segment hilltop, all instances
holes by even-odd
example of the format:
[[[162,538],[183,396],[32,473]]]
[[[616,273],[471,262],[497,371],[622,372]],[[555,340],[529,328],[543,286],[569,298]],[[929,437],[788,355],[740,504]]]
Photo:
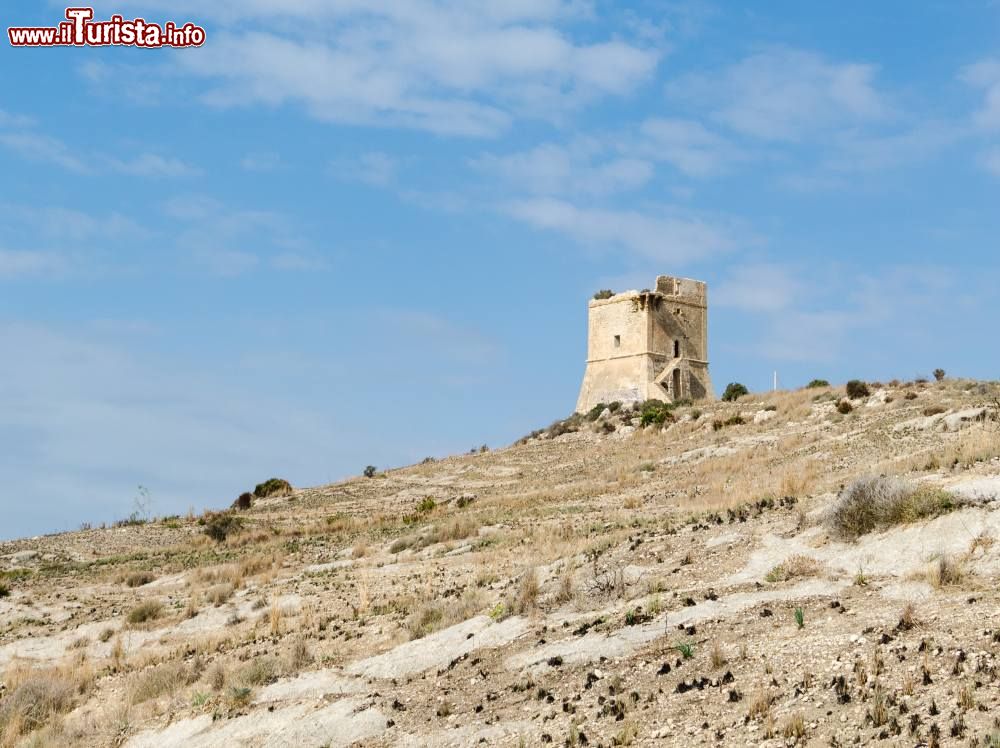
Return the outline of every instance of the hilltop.
[[[948,379],[940,382],[870,383],[863,390],[824,386],[741,397],[731,402],[604,408],[554,424],[514,445],[247,500],[251,507],[5,542],[0,551],[0,744],[172,746],[231,745],[604,745],[865,744],[882,738],[899,743],[1000,745],[999,598],[1000,384]]]

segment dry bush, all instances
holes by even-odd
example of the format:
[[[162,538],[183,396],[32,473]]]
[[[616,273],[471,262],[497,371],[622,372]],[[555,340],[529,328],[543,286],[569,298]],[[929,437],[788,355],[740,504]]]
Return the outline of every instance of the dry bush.
[[[835,536],[851,540],[874,530],[938,516],[959,507],[961,503],[959,499],[947,491],[924,486],[916,487],[901,479],[882,477],[864,477],[856,480],[844,489],[825,519],[828,527]]]
[[[233,674],[232,681],[237,688],[251,688],[272,682],[277,679],[280,669],[280,664],[276,658],[268,656],[263,656],[255,658],[240,668]]]
[[[84,657],[77,657],[61,667],[34,669],[19,665],[12,667],[4,677],[5,692],[0,704],[0,744],[14,744],[20,736],[39,730],[55,717],[68,711],[74,706],[76,697],[87,693],[94,685],[94,672]]]
[[[128,587],[133,588],[140,587],[155,581],[156,577],[153,573],[146,571],[137,571],[125,575],[124,582]]]
[[[820,570],[821,566],[817,560],[804,555],[798,554],[790,557],[770,570],[765,577],[765,581],[773,583],[803,577],[815,576]]]
[[[718,669],[724,666],[727,662],[724,650],[718,641],[714,641],[710,653],[710,659],[711,665],[714,669]]]
[[[964,580],[966,573],[963,564],[959,559],[946,555],[941,555],[929,564],[926,574],[926,578],[929,584],[936,588],[960,584]]]
[[[782,728],[782,733],[785,738],[793,738],[797,740],[804,738],[806,733],[804,716],[800,713],[795,713],[787,718]]]
[[[469,619],[481,611],[486,603],[483,593],[477,589],[471,588],[466,590],[458,601],[428,601],[406,619],[405,627],[411,640],[421,638],[442,629]]]
[[[157,599],[150,599],[144,601],[132,609],[127,616],[128,623],[135,625],[144,623],[158,619],[162,616],[164,608],[163,603]]]
[[[292,642],[284,658],[284,670],[287,675],[291,675],[297,673],[313,661],[313,657],[308,645],[306,638],[303,636],[296,636]]]
[[[181,661],[174,661],[161,664],[147,669],[136,675],[129,687],[128,692],[129,698],[134,705],[157,698],[163,695],[172,694],[181,688],[193,682],[196,678],[194,670]]]
[[[528,569],[522,574],[518,583],[517,591],[510,606],[510,611],[518,615],[525,615],[537,609],[540,588],[536,569],[533,567]]]
[[[234,592],[234,588],[232,584],[227,582],[215,585],[209,588],[205,593],[206,600],[216,607],[220,606],[232,598]]]
[[[419,639],[444,627],[445,613],[445,606],[435,601],[424,605],[407,618],[406,627],[411,640]]]
[[[277,602],[273,602],[269,610],[268,617],[271,635],[277,637],[281,635],[282,631],[282,622],[283,612]]]
[[[770,708],[772,699],[771,694],[766,690],[762,689],[755,692],[750,701],[748,712],[748,718],[752,720],[756,719],[767,718],[770,714]]]

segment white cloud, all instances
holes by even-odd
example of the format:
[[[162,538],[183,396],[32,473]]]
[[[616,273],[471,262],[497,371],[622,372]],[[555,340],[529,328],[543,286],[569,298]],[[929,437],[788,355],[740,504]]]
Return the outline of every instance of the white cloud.
[[[600,248],[624,250],[644,258],[678,264],[718,254],[734,247],[735,243],[727,232],[701,220],[651,214],[638,211],[580,207],[567,201],[549,198],[510,201],[504,208],[512,216],[537,228],[553,231],[563,234],[582,244]]]
[[[974,116],[974,122],[978,127],[988,130],[995,130],[1000,129],[1000,59],[986,59],[963,68],[959,77],[968,84],[984,91],[984,99],[983,104]]]
[[[608,154],[603,146],[593,139],[581,139],[566,146],[554,144],[543,144],[527,151],[501,156],[486,153],[472,163],[481,170],[497,175],[511,183],[521,192],[552,195],[574,194],[603,195],[636,189],[646,184],[653,175],[653,167],[648,161]]]
[[[165,157],[152,153],[144,153],[129,160],[111,159],[110,164],[114,170],[121,173],[138,176],[159,177],[181,177],[198,175],[200,170],[175,158]]]
[[[812,52],[783,48],[775,48],[756,53],[725,69],[714,73],[685,76],[668,85],[668,92],[672,97],[706,109],[714,119],[741,133],[766,140],[798,140],[821,135],[831,128],[884,119],[892,113],[885,96],[874,86],[875,66],[863,64],[831,62]]]
[[[263,2],[227,5],[214,11],[240,31],[213,31],[211,44],[175,58],[182,71],[212,82],[203,99],[218,106],[301,104],[316,119],[341,123],[410,127],[445,134],[488,136],[504,130],[517,115],[550,119],[598,97],[626,94],[651,75],[662,53],[648,44],[618,38],[578,41],[560,26],[564,18],[587,19],[576,4],[549,2],[534,7],[526,2],[471,7],[457,1],[401,3],[386,2],[288,3]]]
[[[363,153],[355,158],[334,160],[330,165],[331,172],[337,177],[353,181],[357,181],[374,186],[384,187],[394,182],[399,164],[395,158],[383,152],[372,151]]]
[[[32,132],[0,132],[0,144],[15,152],[21,156],[30,160],[52,164],[77,173],[85,173],[90,171],[90,167],[65,143],[55,138]]]
[[[650,157],[670,164],[687,176],[704,177],[722,172],[741,156],[735,147],[725,139],[707,129],[704,125],[697,121],[673,118],[651,118],[640,124],[640,141],[636,149]]]
[[[712,288],[711,304],[723,307],[729,307],[754,312],[771,312],[785,309],[792,305],[803,291],[803,286],[800,280],[794,276],[791,268],[775,263],[758,263],[760,264],[739,265],[728,270],[724,279]]]
[[[241,159],[240,165],[244,170],[252,172],[270,172],[279,168],[282,162],[280,157],[277,153],[271,152],[256,152],[249,153]]]
[[[986,170],[995,176],[1000,177],[1000,147],[994,147],[984,152],[981,157],[981,164]]]
[[[14,131],[0,131],[0,144],[27,159],[51,164],[76,173],[85,174],[95,174],[107,170],[130,175],[150,177],[180,177],[198,175],[200,170],[177,159],[153,153],[143,153],[130,158],[107,157],[95,152],[84,152],[57,138],[26,128],[30,126],[31,120],[6,114],[0,110],[0,127],[12,127]]]
[[[28,277],[50,277],[62,274],[66,268],[66,262],[65,258],[55,253],[35,251],[11,250],[0,249],[0,280],[4,280]]]

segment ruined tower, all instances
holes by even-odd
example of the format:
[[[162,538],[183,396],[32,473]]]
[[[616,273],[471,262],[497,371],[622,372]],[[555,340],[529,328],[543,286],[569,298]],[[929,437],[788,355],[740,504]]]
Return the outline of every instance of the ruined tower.
[[[699,399],[714,399],[708,368],[707,345],[707,288],[705,282],[668,276],[657,276],[655,290],[629,291],[588,302],[588,353],[585,373],[576,408],[577,412],[586,412],[597,404],[618,401],[625,403],[654,399],[672,401],[684,398]]]

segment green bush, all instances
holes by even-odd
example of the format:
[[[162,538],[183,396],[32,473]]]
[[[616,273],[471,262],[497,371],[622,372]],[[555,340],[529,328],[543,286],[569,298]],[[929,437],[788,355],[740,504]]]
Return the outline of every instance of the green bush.
[[[747,388],[742,384],[737,382],[733,382],[728,384],[722,396],[722,401],[735,401],[740,397],[748,394],[749,392]]]
[[[673,420],[673,416],[670,410],[671,406],[664,402],[656,399],[652,399],[644,402],[641,407],[640,412],[640,422],[643,427],[653,424],[657,425],[661,425],[668,420]]]
[[[365,478],[374,478],[377,472],[377,467],[373,465],[369,465],[364,468],[363,474]]]
[[[938,368],[933,371],[933,375],[936,381],[940,382],[945,378],[946,374],[945,369]]]
[[[848,398],[856,399],[870,396],[870,391],[868,385],[864,382],[860,380],[849,380],[846,385],[846,391]]]
[[[813,379],[807,384],[807,388],[825,388],[830,386],[829,380],[821,379]]]
[[[229,535],[237,532],[243,528],[243,519],[228,512],[222,512],[211,516],[207,522],[204,531],[209,537],[218,542],[224,541]]]
[[[586,415],[586,419],[592,422],[597,420],[597,419],[607,406],[604,402],[596,404],[593,408],[591,408]]]
[[[422,513],[427,513],[433,511],[436,506],[436,503],[433,497],[427,496],[418,503],[417,508],[417,512]]]
[[[257,485],[254,490],[254,495],[259,498],[267,498],[273,496],[285,496],[292,493],[293,489],[290,483],[284,479],[272,478],[262,483]]]
[[[603,289],[596,292],[593,296],[593,300],[602,300],[610,298],[614,295],[613,291],[609,289]]]

